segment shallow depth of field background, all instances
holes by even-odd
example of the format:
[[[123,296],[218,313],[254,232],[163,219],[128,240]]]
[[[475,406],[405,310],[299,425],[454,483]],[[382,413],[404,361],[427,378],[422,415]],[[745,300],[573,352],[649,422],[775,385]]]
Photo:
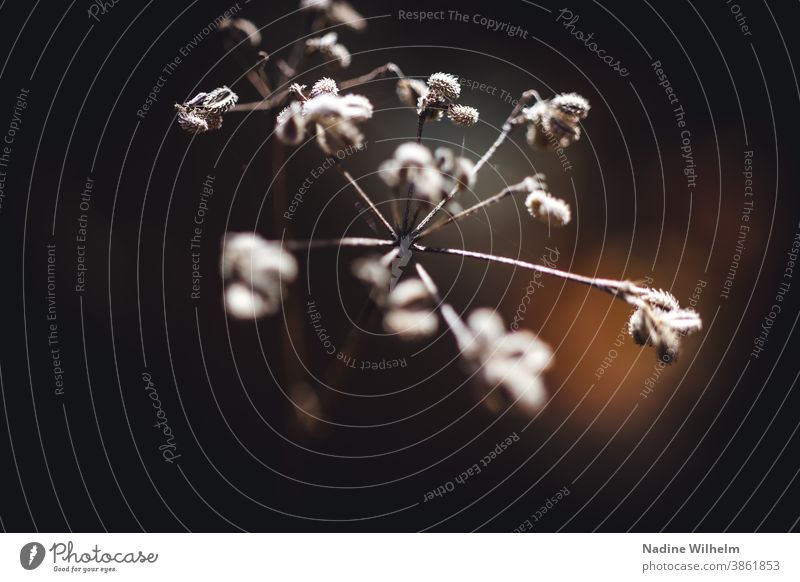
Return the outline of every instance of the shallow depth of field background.
[[[532,151],[516,133],[481,174],[475,193],[482,198],[535,172],[545,172],[552,192],[570,201],[574,220],[552,233],[528,216],[521,200],[505,202],[432,236],[430,242],[539,262],[545,254],[562,270],[652,282],[688,304],[693,295],[706,329],[684,341],[680,362],[662,370],[653,351],[619,340],[630,310],[607,295],[555,279],[534,279],[529,272],[446,256],[420,257],[457,311],[493,306],[510,322],[527,292],[536,287],[521,324],[554,346],[555,364],[546,377],[552,400],[534,420],[514,409],[486,410],[461,367],[453,338],[447,332],[429,344],[406,344],[383,337],[376,312],[360,319],[368,294],[350,275],[350,263],[364,251],[322,250],[300,258],[301,274],[280,316],[255,323],[225,320],[217,262],[223,233],[255,229],[269,238],[323,238],[370,233],[341,177],[331,169],[315,182],[289,221],[281,184],[290,198],[323,158],[314,143],[293,151],[279,174],[272,170],[271,116],[227,114],[222,131],[193,138],[176,128],[172,105],[199,90],[229,84],[246,103],[259,97],[242,76],[241,54],[227,56],[220,35],[210,34],[184,58],[143,121],[135,115],[164,66],[228,5],[204,0],[191,5],[120,3],[89,30],[85,10],[69,11],[31,80],[31,72],[63,9],[38,10],[8,59],[0,118],[12,109],[16,87],[30,87],[32,97],[8,176],[13,188],[0,213],[7,257],[2,364],[5,419],[13,447],[0,448],[10,479],[1,517],[8,530],[225,530],[514,530],[564,487],[570,492],[532,526],[534,530],[786,530],[797,526],[798,410],[795,324],[800,283],[784,278],[791,243],[798,231],[796,113],[800,93],[788,58],[798,50],[787,24],[798,20],[797,6],[742,5],[754,35],[745,37],[725,2],[571,2],[577,24],[631,72],[621,78],[555,20],[561,5],[544,2],[354,3],[370,20],[367,32],[339,32],[354,58],[345,80],[392,60],[410,77],[445,71],[497,90],[463,90],[461,102],[479,108],[482,123],[465,131],[444,123],[426,126],[425,145],[447,145],[477,159],[492,142],[521,91],[534,87],[545,97],[576,90],[593,104],[583,138],[567,151],[570,171],[552,154]],[[374,170],[417,130],[415,113],[401,107],[391,77],[357,88],[375,104],[375,118],[364,126],[368,147],[344,161],[376,201],[389,197]],[[58,312],[67,395],[55,397],[47,339],[46,243],[58,244]],[[79,196],[95,155],[86,292],[74,293],[75,235]],[[312,298],[336,347],[362,362],[405,358],[406,367],[389,371],[350,369],[325,353],[304,311]],[[203,180],[216,176],[201,243],[202,299],[192,300],[190,238]],[[651,64],[659,59],[685,111],[698,185],[687,189],[680,128]],[[164,463],[151,402],[144,391],[143,372],[152,377],[178,444],[179,461]],[[263,29],[263,49],[279,58],[303,31],[303,18],[294,14]],[[450,482],[514,432],[521,439],[453,492],[424,503],[425,493]],[[294,3],[252,1],[237,14],[263,26],[296,8]],[[749,355],[782,281],[793,281],[758,359]],[[459,10],[471,21],[416,22],[398,19],[398,10]],[[521,26],[529,38],[513,38],[471,22],[474,13]],[[745,151],[753,151],[753,211],[743,223]],[[729,297],[721,298],[743,224],[749,227]],[[307,402],[307,389],[318,393],[322,421],[311,422],[290,401]],[[327,74],[315,57],[305,83]],[[50,235],[56,191],[60,197],[55,234]],[[355,320],[367,330],[347,340]]]

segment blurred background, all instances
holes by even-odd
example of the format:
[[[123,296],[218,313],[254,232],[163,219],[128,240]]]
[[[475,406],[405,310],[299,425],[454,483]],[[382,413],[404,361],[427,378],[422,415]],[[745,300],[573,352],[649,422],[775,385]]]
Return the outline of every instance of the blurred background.
[[[508,200],[431,236],[430,244],[490,252],[589,275],[650,282],[700,311],[705,330],[684,340],[680,360],[667,368],[626,336],[627,306],[596,290],[512,268],[447,256],[417,256],[459,313],[490,306],[552,345],[556,361],[545,377],[551,400],[535,417],[513,406],[489,409],[461,364],[453,337],[443,329],[433,341],[409,345],[386,336],[350,266],[364,250],[322,250],[300,255],[301,277],[289,290],[281,315],[254,323],[225,319],[218,265],[224,233],[255,230],[267,238],[321,238],[372,234],[353,193],[333,169],[313,179],[290,221],[284,217],[290,200],[324,159],[314,142],[297,149],[274,147],[272,112],[228,113],[221,131],[193,137],[176,127],[173,104],[226,84],[246,103],[261,98],[243,73],[266,50],[272,77],[296,40],[309,34],[308,19],[293,2],[165,2],[1,7],[4,49],[0,130],[12,129],[0,215],[5,260],[0,457],[6,478],[0,516],[9,531],[351,531],[660,531],[785,531],[798,528],[797,296],[791,251],[800,229],[797,195],[797,42],[787,25],[800,17],[797,5],[670,2],[462,2],[352,3],[368,20],[365,31],[335,28],[354,57],[348,70],[331,72],[314,56],[300,81],[309,85],[324,75],[350,80],[390,61],[417,79],[442,70],[465,79],[461,102],[480,109],[481,123],[464,131],[445,122],[425,126],[425,145],[451,147],[476,161],[494,140],[520,93],[533,87],[544,97],[575,90],[593,105],[581,140],[558,156],[529,149],[521,132],[502,147],[461,203],[486,197],[534,172],[545,172],[551,191],[572,205],[573,223],[556,231],[531,220],[520,200]],[[373,101],[376,115],[363,127],[368,146],[345,161],[347,167],[377,202],[391,199],[375,169],[416,132],[416,115],[400,103],[389,75],[352,89]],[[231,50],[213,22],[227,11],[261,27],[261,46]],[[306,313],[312,300],[341,359],[327,354]],[[191,243],[204,185],[212,177],[200,238]],[[405,13],[442,10],[443,19],[421,21]],[[513,443],[485,464],[481,461],[510,435]],[[364,363],[397,360],[398,368],[371,370]],[[482,472],[459,484],[455,478],[477,463]],[[162,76],[163,83],[147,111],[142,108]],[[595,48],[619,62],[616,70],[598,57]],[[86,266],[84,287],[77,291],[79,263]],[[754,339],[767,337],[754,356]]]

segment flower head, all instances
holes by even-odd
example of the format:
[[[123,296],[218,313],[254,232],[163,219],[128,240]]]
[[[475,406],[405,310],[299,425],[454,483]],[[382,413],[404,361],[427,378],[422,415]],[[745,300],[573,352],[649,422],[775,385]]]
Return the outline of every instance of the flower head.
[[[208,93],[202,92],[183,104],[175,104],[179,126],[190,133],[201,133],[211,130],[216,130],[221,127],[223,114],[233,107],[238,101],[238,96],[225,85]]]
[[[543,222],[556,226],[564,226],[570,222],[571,218],[571,213],[569,205],[563,200],[553,196],[544,190],[539,189],[531,192],[527,197],[525,201],[526,206],[531,216]]]
[[[311,97],[302,103],[295,102],[281,112],[277,118],[276,135],[286,144],[297,145],[302,141],[306,127],[310,127],[316,134],[318,144],[327,155],[333,155],[337,152],[349,147],[360,147],[363,142],[363,135],[355,124],[371,119],[373,112],[373,106],[367,98],[359,95],[339,95],[335,82],[325,77],[313,85],[311,92]],[[303,89],[299,86],[296,92],[302,97]]]
[[[681,308],[673,295],[662,290],[647,289],[632,301],[637,307],[628,321],[629,332],[638,345],[651,345],[655,347],[659,358],[666,362],[671,362],[678,358],[681,337],[700,330],[703,326],[700,317],[694,310]]]
[[[453,104],[448,109],[448,117],[455,125],[467,127],[474,125],[478,122],[479,117],[479,113],[477,109],[473,107],[457,104]]]
[[[445,182],[439,169],[436,164],[430,151],[425,147],[413,142],[407,142],[398,147],[393,157],[382,164],[379,169],[381,177],[390,187],[397,188],[412,186],[414,195],[420,198],[436,203],[445,195]]]
[[[311,38],[306,41],[307,52],[311,53],[318,52],[328,59],[331,59],[330,64],[342,68],[346,68],[350,66],[352,58],[350,53],[344,45],[338,42],[338,34],[335,32],[330,32],[322,36]]]
[[[228,33],[235,44],[244,43],[255,49],[260,46],[262,42],[262,36],[258,27],[252,22],[243,18],[225,18],[219,25],[219,29]]]
[[[529,411],[539,410],[546,401],[546,393],[541,374],[551,365],[552,353],[549,347],[530,331],[507,332],[501,318],[494,310],[483,308],[475,311],[466,319],[469,333],[469,344],[466,336],[461,340],[465,344],[460,346],[465,357],[476,369],[490,388],[498,387],[509,402],[518,402]]]
[[[417,79],[409,78],[401,78],[397,83],[397,94],[400,101],[408,107],[412,107],[417,108],[419,99],[427,94],[428,90],[427,86],[424,82]]]
[[[389,333],[397,334],[401,339],[414,340],[429,337],[438,330],[438,317],[432,308],[430,294],[423,282],[419,279],[408,279],[398,284],[389,294],[386,305],[387,309],[383,321],[385,330]]]
[[[225,241],[221,264],[222,275],[226,285],[225,292],[225,302],[228,312],[239,319],[256,318],[277,313],[280,307],[282,297],[285,293],[285,285],[292,282],[296,279],[298,271],[296,260],[277,243],[264,240],[255,234],[239,233],[228,237]]]
[[[343,24],[354,30],[361,31],[366,28],[366,21],[361,14],[356,11],[349,3],[343,0],[301,0],[300,4],[300,8],[304,10],[313,11],[320,15],[328,24]]]
[[[539,149],[548,150],[567,147],[581,138],[581,130],[579,124],[588,114],[590,107],[586,99],[575,93],[560,94],[549,100],[539,101],[530,107],[523,109],[522,113],[524,120],[528,121],[527,140],[530,145]]]
[[[461,87],[457,77],[451,74],[439,72],[431,75],[428,80],[427,83],[429,89],[448,101],[454,101],[458,99],[461,91]]]

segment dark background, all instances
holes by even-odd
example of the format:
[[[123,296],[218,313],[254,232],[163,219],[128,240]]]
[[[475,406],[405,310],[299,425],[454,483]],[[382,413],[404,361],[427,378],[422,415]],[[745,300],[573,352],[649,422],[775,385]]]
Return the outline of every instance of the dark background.
[[[341,179],[333,170],[316,182],[291,222],[281,219],[287,200],[323,158],[314,144],[301,148],[276,175],[269,113],[227,114],[223,130],[193,138],[176,127],[172,106],[198,91],[229,84],[246,103],[260,97],[241,74],[252,53],[227,54],[221,34],[205,35],[175,69],[145,120],[136,115],[165,65],[231,5],[225,2],[120,2],[95,22],[87,17],[88,2],[3,3],[0,131],[6,132],[20,88],[31,94],[14,142],[0,217],[3,259],[0,449],[3,480],[0,524],[6,531],[302,531],[513,530],[530,518],[534,531],[797,531],[800,458],[797,335],[799,281],[793,281],[758,359],[749,355],[781,282],[800,217],[797,195],[798,80],[791,61],[798,53],[793,27],[800,13],[796,3],[739,2],[753,36],[744,36],[726,2],[570,2],[577,24],[631,71],[625,79],[612,71],[555,20],[561,6],[550,2],[354,3],[370,21],[366,32],[339,31],[354,56],[352,67],[335,78],[350,79],[390,60],[420,79],[440,70],[498,87],[497,95],[465,90],[461,102],[480,108],[482,124],[464,132],[444,123],[426,129],[427,145],[449,144],[479,158],[512,108],[499,93],[578,91],[593,103],[583,139],[567,151],[573,169],[566,173],[554,155],[532,152],[518,134],[481,175],[476,192],[482,198],[536,170],[547,173],[551,189],[571,202],[575,218],[567,228],[549,233],[510,200],[437,236],[437,242],[537,261],[548,247],[558,249],[560,269],[619,278],[651,278],[686,304],[699,282],[705,283],[697,305],[706,329],[685,340],[682,359],[661,371],[652,350],[615,342],[629,309],[602,294],[552,278],[537,290],[523,323],[554,347],[557,362],[546,378],[551,401],[534,419],[513,408],[493,412],[480,405],[447,332],[429,345],[408,345],[383,337],[375,314],[359,320],[366,330],[346,339],[368,296],[350,274],[350,261],[365,252],[324,250],[300,258],[302,277],[292,288],[283,315],[256,323],[225,320],[217,266],[223,233],[256,229],[268,238],[370,234]],[[459,312],[492,305],[511,321],[531,279],[530,273],[446,257],[421,258]],[[372,171],[415,131],[415,115],[399,106],[392,78],[357,88],[374,102],[377,115],[364,127],[369,147],[346,162],[376,199],[388,198]],[[260,25],[273,65],[307,29],[294,3],[252,1],[236,14]],[[313,298],[336,345],[363,360],[407,358],[407,368],[390,371],[347,370],[323,352],[302,309]],[[529,38],[513,38],[471,23],[400,21],[397,10],[455,9],[523,26]],[[686,189],[679,130],[650,63],[660,60],[684,108],[698,175],[697,188]],[[65,392],[56,396],[48,343],[47,244],[57,245],[57,319]],[[189,240],[203,182],[210,173],[216,178],[201,247],[202,299],[192,300]],[[753,150],[754,210],[729,298],[720,297],[737,245],[744,198],[744,151]],[[95,180],[89,220],[86,291],[74,292],[79,201],[87,175]],[[423,503],[425,495],[471,467],[512,432],[521,439],[476,476],[442,497]],[[143,374],[151,376],[181,454],[173,464],[164,461]],[[570,492],[536,522],[530,517],[563,487]],[[308,402],[309,392],[317,398],[314,421],[291,402]],[[327,73],[313,58],[307,84]],[[649,377],[658,379],[648,396],[641,396]]]

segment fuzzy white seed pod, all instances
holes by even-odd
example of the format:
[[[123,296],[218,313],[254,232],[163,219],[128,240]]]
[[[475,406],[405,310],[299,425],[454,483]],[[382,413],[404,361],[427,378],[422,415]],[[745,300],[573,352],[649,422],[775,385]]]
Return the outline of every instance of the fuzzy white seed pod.
[[[342,69],[348,68],[352,62],[352,58],[350,52],[344,45],[337,43],[322,52],[324,55],[331,60],[330,64]]]
[[[543,222],[556,226],[563,226],[569,223],[571,219],[571,213],[569,205],[563,200],[556,198],[541,190],[537,190],[529,194],[525,202],[527,208],[531,216]]]
[[[436,165],[443,174],[448,175],[452,175],[455,170],[455,157],[451,149],[443,147],[439,147],[434,152],[434,156]]]
[[[297,278],[298,269],[296,261],[292,255],[283,250],[280,244],[266,241],[259,236],[248,233],[242,233],[228,237],[225,243],[221,263],[221,272],[226,285],[226,306],[235,317],[259,317],[276,313],[280,307],[286,284],[293,282]]]
[[[303,111],[302,105],[298,102],[293,102],[278,114],[276,122],[276,135],[284,144],[295,146],[300,144],[303,140],[305,136],[305,121],[302,113]]]
[[[575,92],[557,95],[550,102],[551,106],[558,111],[561,115],[573,118],[577,120],[584,120],[588,115],[590,108],[589,102],[585,98]]]
[[[448,107],[448,116],[452,123],[458,126],[469,127],[475,125],[479,119],[479,113],[476,108],[463,105],[455,104]]]
[[[362,122],[372,118],[373,112],[373,106],[368,98],[361,95],[353,94],[349,94],[340,97],[340,102],[342,109],[342,117],[347,120],[355,122]]]
[[[461,87],[457,77],[447,73],[438,72],[431,75],[427,82],[428,87],[434,92],[441,96],[448,101],[455,101],[460,97]]]
[[[339,91],[337,84],[332,78],[325,77],[315,82],[309,94],[310,98],[317,97],[324,94],[338,95]]]
[[[438,328],[438,317],[430,308],[431,296],[425,284],[419,279],[408,279],[397,285],[389,294],[387,304],[387,311],[384,317],[384,328],[388,333],[397,334],[401,339],[414,340],[428,337],[434,334]]]

